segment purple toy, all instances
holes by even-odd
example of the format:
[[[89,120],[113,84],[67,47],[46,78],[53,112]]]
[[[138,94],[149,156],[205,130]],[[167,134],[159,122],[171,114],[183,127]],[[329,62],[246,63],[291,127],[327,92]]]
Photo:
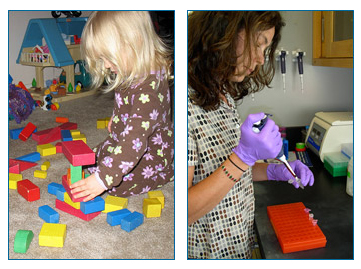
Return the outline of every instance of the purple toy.
[[[34,107],[34,101],[30,93],[14,85],[9,83],[9,114],[13,116],[15,120],[18,124],[22,121],[26,120],[30,114],[31,114]]]

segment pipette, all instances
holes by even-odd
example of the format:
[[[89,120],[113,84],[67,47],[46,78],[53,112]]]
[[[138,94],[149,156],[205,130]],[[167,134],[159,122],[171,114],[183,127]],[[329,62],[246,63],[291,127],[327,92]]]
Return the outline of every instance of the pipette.
[[[286,51],[282,50],[281,49],[280,54],[281,71],[283,83],[283,89],[285,93],[286,90],[286,83],[285,79],[286,69],[286,53],[287,55]]]
[[[304,53],[302,52],[298,52],[297,58],[298,64],[299,74],[300,76],[301,88],[302,94],[304,90],[303,79],[303,57]]]
[[[304,187],[300,180],[295,173],[292,168],[289,164],[284,154],[283,147],[283,145],[280,152],[275,159],[279,160],[280,161],[285,165],[287,169],[291,174],[294,178],[295,179],[291,179],[287,182],[292,183],[295,181],[298,183],[302,190]],[[270,114],[266,113],[263,119],[253,124],[253,128],[252,128],[255,133],[259,133],[262,130],[266,123],[268,118],[268,116],[273,116]]]

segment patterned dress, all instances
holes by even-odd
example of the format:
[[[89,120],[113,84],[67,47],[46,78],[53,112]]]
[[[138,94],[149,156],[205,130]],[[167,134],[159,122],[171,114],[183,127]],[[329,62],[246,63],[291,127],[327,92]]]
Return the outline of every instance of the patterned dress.
[[[188,258],[193,259],[244,259],[251,258],[255,240],[254,225],[254,208],[255,208],[251,168],[242,174],[242,179],[234,186],[218,205],[204,216],[188,226]],[[234,100],[227,93],[226,97],[229,105],[222,101],[219,109],[212,111],[206,111],[194,104],[188,99],[188,165],[195,167],[193,186],[213,173],[228,157],[232,153],[232,149],[238,145],[240,137],[240,123]],[[192,92],[190,88],[188,94]]]
[[[115,90],[115,97],[112,121],[110,134],[103,142],[94,149],[97,157],[97,166],[88,171],[96,173],[97,178],[101,180],[104,186],[111,195],[125,197],[145,193],[151,190],[159,188],[174,179],[174,169],[173,165],[174,153],[174,140],[173,127],[170,110],[171,98],[168,83],[159,72],[151,75],[142,83],[134,86],[126,90]],[[160,82],[158,86],[159,77]]]

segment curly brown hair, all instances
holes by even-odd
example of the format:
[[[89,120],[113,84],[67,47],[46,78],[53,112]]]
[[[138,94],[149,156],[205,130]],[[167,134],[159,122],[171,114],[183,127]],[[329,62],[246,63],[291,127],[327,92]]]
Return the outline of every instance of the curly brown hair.
[[[195,92],[190,98],[196,104],[207,110],[217,109],[220,103],[220,95],[228,92],[235,100],[239,100],[248,94],[260,91],[266,86],[269,87],[275,73],[274,58],[274,54],[281,37],[280,31],[285,24],[282,19],[281,14],[277,11],[195,11],[190,14],[188,18],[188,83]],[[255,40],[258,33],[272,28],[275,27],[275,33],[270,46],[265,52],[269,59],[264,65],[258,67],[248,76],[246,76],[242,82],[234,82],[230,78],[235,75],[238,55],[236,53],[238,35],[241,30],[245,29],[245,48],[244,52],[251,56],[251,49],[255,44],[250,40]]]

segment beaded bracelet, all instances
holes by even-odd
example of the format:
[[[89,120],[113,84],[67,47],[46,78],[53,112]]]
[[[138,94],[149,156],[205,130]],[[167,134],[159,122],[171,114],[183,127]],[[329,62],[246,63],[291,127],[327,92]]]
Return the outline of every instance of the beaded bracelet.
[[[237,183],[240,179],[237,179],[235,178],[227,171],[225,166],[223,164],[221,167],[224,172],[228,178]]]

